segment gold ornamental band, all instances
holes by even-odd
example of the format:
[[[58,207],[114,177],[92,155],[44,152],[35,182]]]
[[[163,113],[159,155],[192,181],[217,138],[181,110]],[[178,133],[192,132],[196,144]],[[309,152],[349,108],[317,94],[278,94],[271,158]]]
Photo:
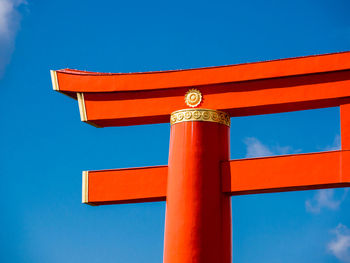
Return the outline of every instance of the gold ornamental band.
[[[195,109],[185,109],[176,111],[172,113],[170,119],[170,123],[171,125],[182,122],[191,121],[201,121],[214,122],[226,125],[226,126],[230,127],[230,117],[227,113],[220,111],[208,109],[197,108]]]

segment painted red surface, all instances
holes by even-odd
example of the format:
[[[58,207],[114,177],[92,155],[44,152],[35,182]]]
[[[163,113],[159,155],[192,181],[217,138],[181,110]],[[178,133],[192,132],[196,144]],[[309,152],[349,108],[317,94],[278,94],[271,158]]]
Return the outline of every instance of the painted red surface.
[[[281,192],[327,188],[350,187],[350,150],[345,151],[334,151],[318,153],[302,154],[257,158],[226,161],[221,162],[222,192],[228,195],[238,195]],[[116,204],[161,201],[166,201],[168,169],[166,165],[158,167],[154,167],[91,171],[89,173],[89,202],[99,205],[106,204]]]
[[[223,191],[231,195],[254,194],[260,193],[292,191],[344,187],[350,187],[350,177],[346,176],[343,164],[350,162],[348,151],[333,151],[328,152],[290,155],[282,156],[247,159],[237,160],[233,160],[223,163],[222,167],[223,171]]]
[[[221,192],[221,162],[229,159],[229,128],[221,124],[209,122],[194,122],[177,123],[171,127],[168,173],[167,199],[164,246],[164,263],[231,263],[231,207],[230,198]]]
[[[137,203],[140,202],[165,201],[166,195],[167,176],[168,170],[167,166],[157,166],[159,167],[136,168],[122,169],[95,171],[89,171],[88,180],[89,180],[88,185],[88,202],[98,205],[109,204]]]
[[[341,72],[327,73],[303,76],[260,80],[248,82],[221,84],[214,87],[197,87],[203,95],[204,100],[199,107],[204,108],[222,110],[233,116],[243,116],[311,109],[339,106],[350,96],[350,70]],[[89,121],[102,127],[132,125],[168,122],[171,112],[187,107],[184,101],[184,95],[189,88],[146,91],[116,93],[84,93],[87,116]]]
[[[202,92],[204,99],[200,107],[204,108],[222,110],[233,116],[242,116],[293,111],[338,106],[344,103],[344,99],[349,101],[350,91],[350,52],[339,53],[313,56],[228,66],[175,71],[120,74],[110,74],[76,71],[78,70],[57,70],[58,85],[61,92],[74,97],[76,92],[84,92],[87,119],[90,123],[103,127],[160,123],[168,122],[171,112],[187,107],[184,102],[184,95],[189,88],[197,88]]]
[[[153,90],[197,86],[210,85],[224,83],[239,82],[263,79],[284,77],[344,70],[350,70],[350,52],[342,52],[340,53],[326,54],[302,57],[282,59],[270,61],[223,66],[182,70],[163,71],[157,72],[129,73],[100,73],[66,69],[57,71],[58,81],[61,92],[107,92],[138,91]]]
[[[350,150],[350,103],[346,103],[348,104],[342,104],[340,107],[340,111],[341,129],[341,146],[343,150]],[[349,88],[350,90],[350,85]]]
[[[171,112],[187,107],[184,102],[184,95],[189,88],[197,88],[202,92],[204,99],[200,107],[227,111],[231,116],[241,116],[340,106],[342,150],[329,152],[237,160],[229,160],[229,128],[222,124],[198,121],[177,123],[171,126],[169,161],[168,166],[114,170],[96,171],[89,172],[88,202],[96,204],[112,204],[167,200],[166,214],[164,256],[164,263],[228,263],[232,261],[231,242],[231,213],[230,196],[235,195],[341,187],[350,186],[350,52],[339,53],[229,66],[176,71],[122,74],[108,74],[78,71],[69,69],[57,71],[57,78],[60,92],[76,98],[76,92],[82,92],[84,96],[87,119],[90,123],[103,127],[169,122]]]

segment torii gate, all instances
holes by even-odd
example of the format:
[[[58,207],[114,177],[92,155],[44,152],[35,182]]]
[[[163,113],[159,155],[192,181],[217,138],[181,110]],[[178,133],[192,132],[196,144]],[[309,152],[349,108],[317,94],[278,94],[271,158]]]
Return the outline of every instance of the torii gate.
[[[231,242],[231,205],[230,196],[236,195],[331,188],[350,186],[350,52],[337,53],[227,66],[171,71],[126,74],[98,73],[66,69],[51,72],[53,89],[78,100],[81,120],[97,127],[123,126],[171,122],[169,166],[163,166],[83,172],[83,183],[82,202],[91,205],[119,204],[158,201],[166,201],[166,213],[164,255],[164,263],[228,263],[232,261]],[[229,160],[229,135],[230,117],[284,112],[329,107],[340,106],[341,120],[341,150],[315,153],[235,160]]]

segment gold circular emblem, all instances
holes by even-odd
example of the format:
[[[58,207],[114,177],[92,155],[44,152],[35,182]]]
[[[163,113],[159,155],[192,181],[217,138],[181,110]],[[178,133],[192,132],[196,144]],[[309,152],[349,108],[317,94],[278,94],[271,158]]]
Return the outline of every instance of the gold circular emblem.
[[[212,112],[212,115],[211,116],[214,121],[218,120],[218,116],[217,112]]]
[[[193,113],[193,117],[196,119],[198,119],[202,116],[201,115],[200,111],[196,111]]]
[[[201,103],[202,99],[202,95],[200,91],[196,89],[190,89],[185,95],[185,100],[186,104],[190,107],[195,107],[199,105]]]
[[[220,119],[221,121],[225,121],[226,116],[224,115],[226,114],[220,113]]]
[[[210,116],[210,113],[206,111],[204,111],[202,115],[204,120],[209,120]]]
[[[184,113],[185,119],[187,119],[187,120],[191,118],[192,117],[192,113],[188,111]]]

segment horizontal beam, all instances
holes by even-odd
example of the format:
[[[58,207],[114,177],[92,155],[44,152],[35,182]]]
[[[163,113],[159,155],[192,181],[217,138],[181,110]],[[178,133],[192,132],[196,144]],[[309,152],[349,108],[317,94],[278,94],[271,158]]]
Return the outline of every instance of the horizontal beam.
[[[237,195],[280,192],[344,187],[350,187],[350,151],[330,151],[332,152],[313,153],[260,158],[236,160],[223,163],[222,167],[223,183],[223,192],[232,195]]]
[[[225,84],[214,87],[207,86],[199,88],[204,98],[200,108],[217,109],[229,113],[231,117],[236,116],[243,116],[311,109],[339,106],[350,97],[350,71],[341,71],[314,75],[269,79],[247,82]],[[84,93],[82,103],[84,107],[84,121],[92,123],[100,127],[163,123],[169,122],[171,112],[183,108],[187,108],[184,99],[184,95],[188,89],[181,88],[173,90],[147,91],[138,91],[137,99],[133,93]]]
[[[80,93],[137,91],[156,90],[178,88],[185,88],[195,86],[213,85],[217,84],[237,82],[302,75],[330,72],[350,69],[350,52],[340,52],[342,53],[325,54],[260,62],[223,66],[202,68],[183,70],[177,70],[135,73],[100,73],[66,69],[54,71],[58,79],[53,78],[54,85],[55,89],[63,93]]]
[[[330,151],[332,152],[313,153],[237,160],[233,160],[222,163],[222,188],[223,192],[229,195],[238,195],[292,191],[344,187],[350,187],[350,151]],[[107,170],[83,172],[83,203],[93,205],[137,203],[141,202],[166,201],[167,177],[167,166],[159,166],[155,167]]]
[[[169,117],[172,112],[187,107],[184,100],[185,93],[191,88],[199,89],[203,96],[203,101],[198,107],[227,111],[232,116],[243,116],[320,108],[337,106],[349,102],[350,90],[350,52],[330,54],[237,65],[188,70],[170,71],[148,73],[110,74],[87,72],[68,70],[52,71],[52,81],[55,90],[78,99],[82,122],[83,121],[98,127],[103,127],[161,123],[169,122]]]
[[[154,167],[107,170],[95,171],[87,171],[83,172],[83,185],[82,202],[92,205],[115,204],[136,203],[141,202],[164,201],[166,197],[167,177],[167,166],[156,166]]]

